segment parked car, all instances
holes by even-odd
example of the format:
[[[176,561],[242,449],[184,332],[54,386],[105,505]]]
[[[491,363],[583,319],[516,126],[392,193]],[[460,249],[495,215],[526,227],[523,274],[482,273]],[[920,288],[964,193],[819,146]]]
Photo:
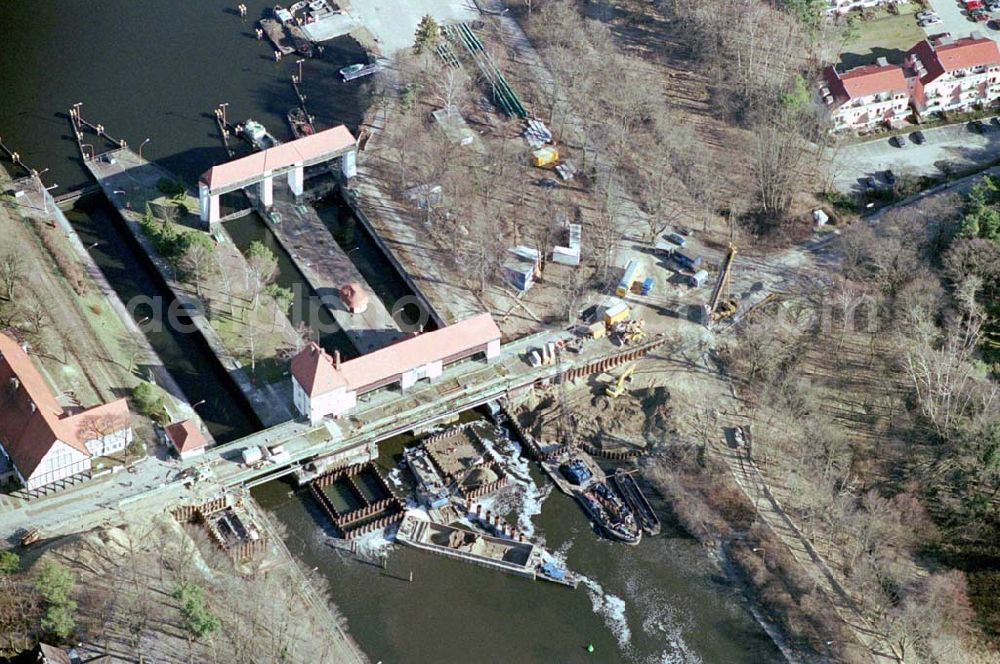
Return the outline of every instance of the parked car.
[[[884,179],[888,185],[892,186],[896,183],[897,179],[895,175],[892,170],[886,170],[883,174]]]
[[[987,27],[993,30],[1000,30],[1000,20],[991,20],[987,23]]]
[[[916,14],[916,18],[918,21],[927,19],[932,17],[937,18],[936,12],[932,11],[923,11]]]
[[[890,138],[889,141],[890,145],[899,148],[904,148],[908,145],[904,137],[900,135],[897,135]]]
[[[943,40],[948,39],[952,36],[950,32],[944,32],[940,33],[936,33],[927,37],[931,42]]]
[[[916,144],[923,144],[926,140],[925,136],[922,131],[916,130],[918,131],[911,132],[909,135],[910,140]]]
[[[974,10],[983,8],[983,3],[979,0],[966,0],[965,5],[965,9],[970,12]]]
[[[970,17],[974,20],[978,22],[987,22],[990,20],[990,16],[988,12],[984,9],[975,9],[969,12]]]
[[[665,236],[666,240],[682,248],[685,247],[687,241],[684,237],[677,233],[671,233]]]
[[[919,27],[926,27],[942,23],[942,20],[936,16],[932,16],[918,21]]]

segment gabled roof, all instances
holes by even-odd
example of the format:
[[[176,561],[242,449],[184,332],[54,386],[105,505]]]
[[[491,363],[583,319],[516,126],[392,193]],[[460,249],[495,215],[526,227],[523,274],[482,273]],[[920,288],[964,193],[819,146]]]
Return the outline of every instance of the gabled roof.
[[[902,67],[890,64],[882,65],[875,64],[854,68],[843,73],[838,72],[834,66],[827,67],[824,73],[824,78],[835,100],[842,103],[852,100],[882,93],[897,94],[907,92],[907,84]]]
[[[333,359],[313,342],[294,357],[291,364],[292,374],[309,396],[316,396],[344,387],[357,391],[381,383],[414,368],[447,358],[501,339],[501,333],[489,313],[484,313],[441,329],[417,335],[351,360],[342,363],[339,369],[334,368]]]
[[[222,189],[258,177],[262,177],[265,173],[325,157],[356,145],[356,139],[344,125],[335,127],[310,135],[212,167],[201,176],[200,180],[212,190]]]
[[[334,368],[333,360],[316,342],[311,342],[291,360],[291,373],[295,379],[306,393],[312,397],[330,392],[347,385],[346,381]]]
[[[39,371],[35,368],[26,352],[14,339],[0,333],[0,441],[23,477],[29,478],[58,439],[85,456],[91,456],[85,442],[130,426],[127,399],[121,399],[68,416],[58,403]]]
[[[207,441],[199,426],[189,419],[183,421],[171,424],[165,427],[166,434],[175,449],[180,453],[191,451],[200,448],[205,447]]]
[[[58,439],[87,456],[91,456],[88,451],[74,436],[66,435],[59,419],[65,414],[49,389],[43,377],[33,365],[27,354],[16,341],[0,333],[0,439],[6,451],[23,477],[29,478]]]
[[[920,81],[925,84],[934,80],[945,73],[982,65],[1000,65],[1000,50],[993,39],[971,36],[946,43],[932,43],[928,40],[921,41],[907,52],[907,63],[915,67],[918,62],[923,65],[925,71],[918,74]]]

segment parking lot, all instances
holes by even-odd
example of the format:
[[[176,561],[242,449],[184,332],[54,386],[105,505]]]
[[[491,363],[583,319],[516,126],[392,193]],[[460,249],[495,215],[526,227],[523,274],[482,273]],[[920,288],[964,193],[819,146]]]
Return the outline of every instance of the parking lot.
[[[857,193],[864,190],[864,179],[868,176],[874,176],[883,186],[887,183],[880,177],[884,171],[891,170],[898,176],[904,175],[942,177],[949,171],[961,171],[989,164],[1000,156],[1000,125],[986,121],[991,131],[981,134],[971,130],[967,123],[923,130],[926,141],[918,146],[907,133],[900,136],[906,146],[901,148],[892,145],[887,137],[841,147],[834,160],[833,171],[834,188],[845,193]]]
[[[963,3],[959,0],[930,0],[930,9],[936,13],[941,19],[942,23],[926,26],[924,29],[928,35],[938,34],[948,32],[955,38],[967,37],[972,31],[978,31],[984,36],[1000,41],[1000,31],[988,27],[986,22],[975,22],[966,15]],[[991,12],[991,18],[1000,18],[1000,12]]]

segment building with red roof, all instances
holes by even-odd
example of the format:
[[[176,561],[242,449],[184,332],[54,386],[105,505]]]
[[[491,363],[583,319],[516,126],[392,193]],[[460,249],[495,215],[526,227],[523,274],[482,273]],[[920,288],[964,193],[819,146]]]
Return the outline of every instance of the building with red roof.
[[[355,407],[358,397],[377,389],[396,384],[405,391],[421,379],[433,380],[442,374],[444,367],[482,353],[488,361],[499,355],[501,332],[490,315],[485,313],[438,330],[417,335],[349,361],[341,362],[339,355],[332,357],[313,341],[291,360],[294,404],[301,414],[315,423],[329,415],[340,415]]]
[[[915,110],[920,114],[947,111],[963,111],[975,106],[988,104],[1000,98],[1000,52],[995,41],[973,33],[968,37],[955,40],[948,39],[924,40],[909,50],[906,55],[906,68],[911,91],[911,102]]]
[[[820,92],[823,103],[830,113],[835,130],[865,130],[880,126],[895,126],[901,124],[909,113],[909,88],[902,66],[889,64],[881,57],[878,64],[857,67],[842,73],[832,66],[826,68]]]
[[[189,419],[167,425],[164,429],[167,440],[177,453],[180,458],[184,460],[203,454],[207,444],[207,438],[196,423]]]
[[[127,402],[124,398],[72,414],[68,413],[61,407],[41,374],[32,363],[26,351],[12,338],[0,333],[0,451],[10,474],[14,476],[30,491],[64,479],[83,474],[91,469],[91,458],[120,452],[132,441],[133,435]]]

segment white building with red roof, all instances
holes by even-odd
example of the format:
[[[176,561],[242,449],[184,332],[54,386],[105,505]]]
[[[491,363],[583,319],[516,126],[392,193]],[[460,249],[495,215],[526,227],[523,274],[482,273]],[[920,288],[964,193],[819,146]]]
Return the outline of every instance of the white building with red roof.
[[[445,367],[456,362],[481,354],[489,361],[500,354],[501,331],[487,312],[438,330],[417,335],[373,352],[345,362],[328,354],[315,343],[310,343],[292,359],[291,366],[294,404],[300,413],[315,423],[328,416],[344,414],[356,406],[358,397],[377,389],[396,384],[405,391],[422,379],[433,380],[441,375]]]
[[[207,444],[207,438],[195,422],[189,419],[167,425],[164,429],[167,440],[182,460],[186,460],[203,454]]]
[[[906,66],[910,84],[912,105],[918,113],[929,113],[945,111],[964,111],[976,106],[988,104],[1000,98],[1000,51],[995,41],[973,33],[967,38],[955,39],[923,40],[908,51],[906,57]]]
[[[120,452],[132,441],[133,435],[127,402],[124,398],[72,414],[66,412],[59,404],[41,374],[32,363],[26,351],[12,338],[0,333],[0,453],[10,465],[9,471],[30,491],[90,471],[92,458]]]
[[[852,130],[865,130],[881,126],[896,126],[902,123],[909,113],[909,87],[901,66],[889,64],[881,57],[878,64],[857,67],[841,73],[834,66],[826,67],[820,93],[823,102],[830,114],[835,131]]]

